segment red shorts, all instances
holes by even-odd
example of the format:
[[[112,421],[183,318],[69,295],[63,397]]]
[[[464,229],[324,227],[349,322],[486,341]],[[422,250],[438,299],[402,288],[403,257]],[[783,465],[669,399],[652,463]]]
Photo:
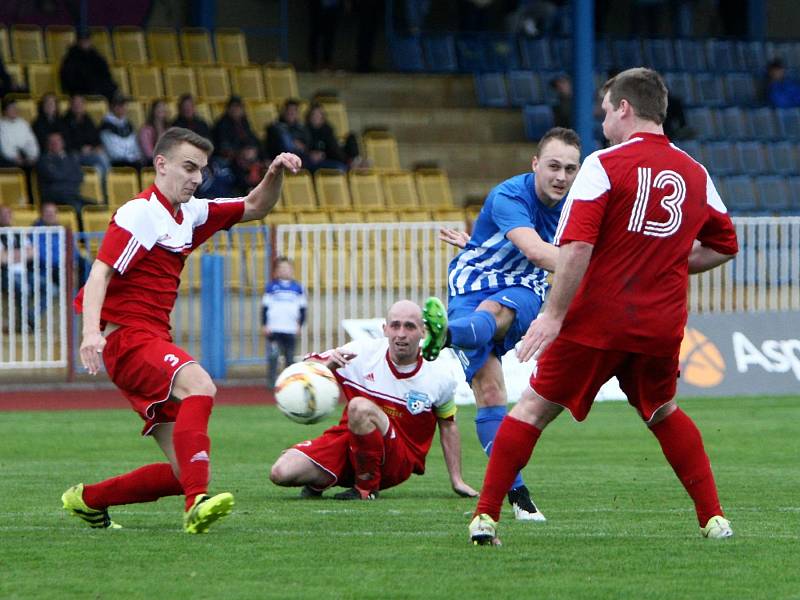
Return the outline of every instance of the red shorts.
[[[193,357],[167,339],[145,330],[128,327],[121,327],[107,336],[103,354],[103,360],[110,378],[128,400],[134,409],[146,422],[142,435],[149,435],[157,424],[174,422],[180,405],[178,402],[168,401],[175,376],[182,367],[196,361]]]
[[[350,487],[354,485],[354,473],[349,452],[350,434],[347,425],[340,424],[328,429],[320,436],[294,445],[293,449],[300,452],[334,478],[329,487],[335,485]],[[414,471],[418,461],[395,431],[394,427],[391,423],[384,437],[384,457],[381,467],[381,478],[380,489],[386,489],[400,484],[408,479]],[[416,472],[423,472],[420,468]]]
[[[529,382],[534,391],[543,398],[567,408],[577,421],[584,421],[601,386],[612,377],[616,376],[629,402],[640,414],[645,421],[649,421],[656,410],[674,398],[679,370],[678,353],[671,357],[656,356],[620,351],[593,348],[558,337],[540,358]]]

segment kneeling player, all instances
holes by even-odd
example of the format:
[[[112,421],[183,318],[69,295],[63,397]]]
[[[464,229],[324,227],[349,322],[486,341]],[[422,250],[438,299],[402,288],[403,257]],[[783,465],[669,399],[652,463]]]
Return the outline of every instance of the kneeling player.
[[[376,499],[379,491],[402,483],[412,475],[424,473],[426,459],[438,423],[444,457],[453,490],[461,496],[474,497],[478,493],[463,481],[461,474],[460,434],[455,419],[456,408],[453,398],[456,382],[436,369],[436,365],[422,360],[418,346],[424,334],[421,310],[415,303],[403,299],[389,309],[384,329],[385,339],[353,342],[315,357],[333,370],[348,402],[339,424],[326,430],[320,437],[298,443],[283,453],[272,467],[270,477],[274,484],[284,486],[304,486],[300,497],[319,497],[325,489],[335,485],[350,488],[333,496],[341,500]]]

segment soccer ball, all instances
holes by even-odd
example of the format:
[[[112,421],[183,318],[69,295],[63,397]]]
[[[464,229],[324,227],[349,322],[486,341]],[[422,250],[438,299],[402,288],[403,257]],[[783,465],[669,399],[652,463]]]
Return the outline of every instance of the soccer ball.
[[[274,390],[277,406],[290,419],[299,423],[308,424],[317,422],[332,412],[337,405],[340,393],[340,389],[332,372],[324,365],[317,362],[308,361],[293,364],[284,370],[277,378]]]

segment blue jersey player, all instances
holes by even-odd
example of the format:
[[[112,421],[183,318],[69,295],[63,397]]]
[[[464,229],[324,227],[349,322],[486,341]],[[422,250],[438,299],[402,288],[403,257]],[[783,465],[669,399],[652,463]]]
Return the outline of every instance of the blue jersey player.
[[[513,177],[496,186],[489,194],[475,223],[472,235],[448,267],[449,300],[447,310],[438,298],[429,298],[422,314],[428,330],[422,349],[423,358],[434,360],[444,346],[452,346],[456,351],[475,396],[477,405],[476,430],[484,451],[489,454],[497,430],[506,412],[507,398],[500,358],[521,339],[540,310],[549,284],[546,276],[555,269],[558,251],[552,242],[565,198],[578,172],[581,148],[579,136],[572,129],[552,128],[542,138],[532,162],[532,172]],[[519,473],[508,495],[516,519],[542,521],[544,517],[534,504]],[[442,239],[458,245],[458,234],[445,232]]]

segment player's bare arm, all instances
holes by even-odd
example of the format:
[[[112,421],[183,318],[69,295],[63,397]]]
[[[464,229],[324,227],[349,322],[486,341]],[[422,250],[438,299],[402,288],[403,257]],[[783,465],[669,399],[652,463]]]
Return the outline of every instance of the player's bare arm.
[[[439,229],[439,240],[461,249],[465,248],[471,236],[466,232],[444,227]]]
[[[279,200],[283,179],[284,170],[288,170],[294,174],[302,167],[302,160],[297,156],[290,153],[281,153],[273,160],[261,181],[245,198],[245,208],[240,222],[262,219],[272,210]]]
[[[728,255],[720,253],[706,246],[704,246],[696,239],[689,257],[689,274],[695,274],[705,272],[723,264],[734,258],[735,254]]]
[[[557,247],[543,240],[533,228],[525,227],[518,227],[509,231],[506,236],[523,254],[528,260],[537,266],[551,272],[555,272],[559,251]]]
[[[440,435],[441,444],[447,470],[449,474],[452,488],[455,493],[463,497],[477,497],[479,493],[463,481],[461,471],[461,453],[460,434],[455,419],[442,419],[437,419]]]
[[[80,348],[80,356],[83,365],[91,375],[96,375],[101,365],[101,354],[106,342],[100,330],[100,318],[102,306],[105,299],[107,288],[114,271],[112,267],[99,260],[95,260],[84,288],[83,311],[83,321],[82,340]]]
[[[560,248],[556,273],[551,291],[544,309],[537,319],[533,321],[523,339],[518,354],[519,360],[524,362],[532,357],[537,358],[557,337],[570,304],[575,295],[589,264],[594,246],[586,242],[574,241],[564,245]]]

